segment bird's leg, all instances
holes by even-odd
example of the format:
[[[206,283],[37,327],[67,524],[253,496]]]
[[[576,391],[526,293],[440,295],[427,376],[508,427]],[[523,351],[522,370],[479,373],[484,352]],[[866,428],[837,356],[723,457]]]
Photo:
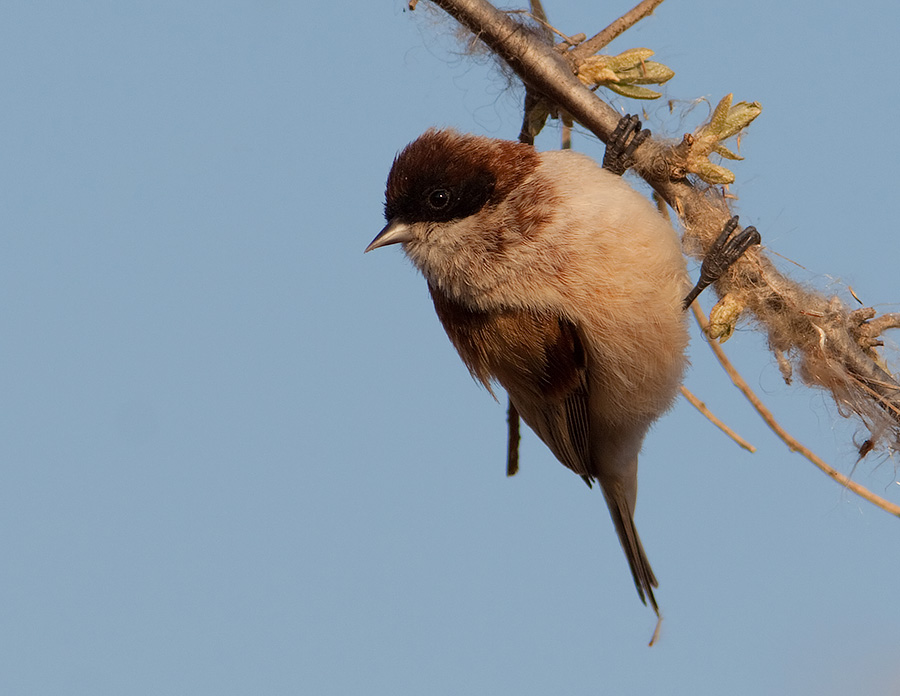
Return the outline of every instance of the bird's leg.
[[[620,176],[634,164],[634,152],[650,135],[650,130],[641,130],[641,123],[636,115],[626,115],[620,119],[607,144],[602,166],[609,171]]]
[[[683,301],[685,310],[705,288],[719,279],[731,265],[741,257],[749,247],[761,243],[761,237],[755,227],[750,226],[735,234],[738,223],[738,217],[734,216],[725,225],[722,232],[705,255],[697,283]],[[634,164],[634,152],[650,135],[650,130],[641,129],[641,123],[636,115],[626,115],[620,119],[607,144],[603,162],[603,168],[617,175],[621,175]]]
[[[754,226],[748,226],[737,234],[733,234],[738,227],[738,217],[734,216],[725,225],[722,232],[707,252],[702,263],[699,278],[695,286],[685,298],[683,306],[686,310],[701,292],[708,286],[718,280],[732,264],[738,260],[746,251],[749,247],[761,243],[761,236]]]

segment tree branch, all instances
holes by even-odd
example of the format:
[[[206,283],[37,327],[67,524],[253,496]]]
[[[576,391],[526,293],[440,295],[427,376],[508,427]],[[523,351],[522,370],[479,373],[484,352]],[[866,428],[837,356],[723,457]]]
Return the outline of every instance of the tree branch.
[[[631,10],[621,17],[617,19],[596,35],[578,45],[571,51],[572,57],[575,61],[582,60],[596,53],[636,23],[653,13],[656,7],[661,4],[664,0],[644,0]]]
[[[842,412],[853,411],[870,431],[873,440],[881,440],[900,450],[900,386],[882,365],[871,343],[860,342],[859,323],[836,297],[829,298],[807,289],[778,271],[761,248],[752,249],[715,284],[719,297],[730,296],[767,332],[769,344],[776,356],[790,356],[804,382],[829,390]],[[518,75],[528,89],[564,111],[606,143],[620,115],[580,82],[575,73],[575,49],[561,53],[485,0],[432,0],[480,39]],[[696,258],[701,258],[731,215],[727,201],[718,188],[696,186],[684,177],[684,141],[679,145],[653,138],[637,149],[635,169],[679,215],[684,227],[684,248]],[[651,9],[652,1],[639,4],[634,11]],[[896,321],[881,322],[892,327]]]
[[[837,471],[787,432],[749,386],[727,357],[718,342],[707,338],[706,342],[734,384],[748,400],[764,421],[791,450],[799,453],[833,479],[853,492],[893,515],[900,518],[900,507],[884,499]],[[694,303],[691,308],[705,336],[708,323],[702,312]]]
[[[745,440],[710,411],[706,404],[683,385],[679,388],[682,394],[694,407],[717,427],[737,443],[742,448],[752,453],[756,453],[756,447]]]

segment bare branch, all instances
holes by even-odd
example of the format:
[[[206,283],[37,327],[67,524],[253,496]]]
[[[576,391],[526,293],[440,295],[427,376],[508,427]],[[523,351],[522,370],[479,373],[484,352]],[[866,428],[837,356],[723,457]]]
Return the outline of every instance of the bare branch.
[[[761,248],[751,250],[714,285],[719,296],[731,295],[767,333],[769,344],[784,370],[789,358],[806,384],[830,390],[842,413],[854,412],[872,434],[872,439],[885,441],[894,448],[900,448],[900,386],[883,366],[871,342],[860,341],[859,323],[836,297],[829,298],[808,289],[779,272]],[[606,142],[619,119],[619,114],[578,81],[571,59],[575,49],[562,54],[485,0],[433,0],[502,58],[535,96],[539,95]],[[732,215],[727,200],[718,188],[694,186],[686,177],[684,163],[689,137],[678,144],[649,138],[636,152],[635,169],[679,215],[684,227],[684,247],[694,258],[701,258]],[[886,326],[895,324],[893,319],[882,322]]]
[[[872,346],[880,345],[880,342],[874,340],[881,335],[887,330],[900,328],[900,313],[888,313],[876,318],[874,309],[870,308],[865,308],[851,313],[851,318],[858,317],[862,319],[859,329],[859,336],[873,342]]]
[[[613,40],[639,21],[652,14],[656,7],[661,4],[664,0],[643,0],[638,5],[624,15],[613,22],[600,32],[586,41],[580,44],[571,51],[572,57],[576,62],[594,54],[598,52]]]
[[[853,492],[896,517],[900,517],[900,507],[876,495],[863,486],[855,482],[833,468],[794,438],[780,425],[772,414],[752,390],[724,353],[720,345],[715,340],[706,340],[708,345],[734,384],[748,400],[764,421],[789,448],[805,457],[830,477]],[[692,310],[698,323],[705,334],[708,323],[701,310],[694,304]]]
[[[468,29],[509,65],[526,85],[534,88],[552,103],[565,103],[568,111],[580,122],[605,142],[619,120],[616,112],[583,86],[575,76],[565,58],[525,27],[515,22],[509,15],[498,10],[485,0],[434,0],[434,4],[442,8]]]
[[[870,336],[876,336],[880,335],[886,330],[891,329],[900,328],[900,313],[889,313],[869,322],[870,328]]]
[[[756,452],[756,447],[752,445],[741,437],[734,431],[710,411],[706,404],[684,386],[682,385],[680,389],[683,396],[701,413],[715,425],[738,444],[742,448],[752,453]]]

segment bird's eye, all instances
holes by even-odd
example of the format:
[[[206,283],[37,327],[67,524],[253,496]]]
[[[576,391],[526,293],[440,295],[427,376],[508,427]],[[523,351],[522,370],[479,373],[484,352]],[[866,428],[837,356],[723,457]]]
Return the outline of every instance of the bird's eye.
[[[446,208],[449,204],[451,200],[451,195],[449,191],[445,189],[434,189],[428,196],[428,205],[435,210],[440,210]]]

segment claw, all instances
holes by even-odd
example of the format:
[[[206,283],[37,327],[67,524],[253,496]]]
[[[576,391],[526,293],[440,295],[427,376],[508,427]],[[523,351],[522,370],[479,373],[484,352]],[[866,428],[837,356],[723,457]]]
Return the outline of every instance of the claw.
[[[650,130],[641,130],[641,122],[636,115],[626,115],[621,118],[609,139],[603,161],[603,168],[608,170],[620,176],[634,164],[634,154],[636,150],[650,135]]]
[[[719,236],[710,248],[703,261],[697,283],[684,300],[683,308],[687,309],[701,292],[707,287],[718,280],[732,264],[738,260],[747,250],[751,246],[761,244],[761,236],[754,226],[749,226],[736,235],[732,236],[738,224],[738,216],[734,216],[727,222]]]

